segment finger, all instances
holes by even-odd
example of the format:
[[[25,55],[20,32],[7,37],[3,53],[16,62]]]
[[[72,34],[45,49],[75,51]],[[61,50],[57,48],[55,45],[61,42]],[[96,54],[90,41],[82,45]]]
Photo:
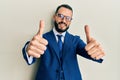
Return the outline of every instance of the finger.
[[[95,42],[89,42],[91,43],[87,44],[86,49],[88,52],[88,53],[92,53],[91,54],[95,52],[95,51],[99,49],[100,50],[102,51],[102,48],[101,48],[99,43]]]
[[[44,25],[45,25],[43,20],[40,20],[39,29],[37,35],[39,35],[41,38],[44,30]]]
[[[40,54],[33,52],[35,51],[29,50],[28,53],[28,55],[32,56],[36,58],[40,58],[41,55]]]
[[[29,50],[34,52],[36,54],[43,54],[44,52],[44,50],[40,49],[35,46],[30,46]]]
[[[103,57],[105,55],[103,54],[100,55],[96,57],[97,60]]]
[[[33,41],[35,41],[40,42],[38,44],[42,44],[47,45],[48,43],[48,41],[47,40],[43,38],[39,38],[39,36],[34,36],[32,40]],[[36,45],[37,45],[37,44],[36,44]]]
[[[33,46],[41,50],[45,50],[44,51],[46,50],[46,45],[42,44],[41,44],[37,41],[32,41],[31,44],[31,46]]]
[[[98,50],[96,50],[92,55],[91,53],[91,57],[94,58],[95,58],[100,55],[101,52]]]
[[[91,41],[90,30],[88,25],[85,25],[85,31],[87,42],[88,43]]]
[[[94,54],[97,50],[96,47],[94,47],[88,51],[89,56],[90,55]]]
[[[89,51],[91,49],[96,45],[93,44],[89,44],[85,46],[86,51]]]
[[[97,49],[92,55],[91,53],[91,57],[94,58],[99,59],[103,57],[104,56],[104,52],[102,51],[100,50],[102,49]]]
[[[91,37],[91,42],[86,45],[85,47],[86,51],[89,51],[90,50],[97,45],[97,42],[93,39]]]

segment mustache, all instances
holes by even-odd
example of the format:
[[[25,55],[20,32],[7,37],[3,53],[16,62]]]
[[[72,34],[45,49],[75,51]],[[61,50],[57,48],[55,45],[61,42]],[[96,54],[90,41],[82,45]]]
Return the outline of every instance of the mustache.
[[[65,24],[63,25],[67,26],[67,24],[63,22],[59,22],[58,24]]]

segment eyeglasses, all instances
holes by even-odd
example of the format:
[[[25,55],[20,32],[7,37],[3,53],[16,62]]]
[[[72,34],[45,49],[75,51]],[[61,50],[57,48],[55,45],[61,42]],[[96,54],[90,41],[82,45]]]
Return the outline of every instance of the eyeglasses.
[[[72,19],[72,18],[68,16],[64,16],[63,14],[58,13],[56,14],[60,19],[64,19],[64,17],[66,21],[70,22]]]

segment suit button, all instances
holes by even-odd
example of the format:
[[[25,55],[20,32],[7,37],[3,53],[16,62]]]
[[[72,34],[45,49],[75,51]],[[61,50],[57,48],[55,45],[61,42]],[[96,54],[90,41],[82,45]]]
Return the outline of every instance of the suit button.
[[[57,74],[59,71],[60,70],[56,70]]]

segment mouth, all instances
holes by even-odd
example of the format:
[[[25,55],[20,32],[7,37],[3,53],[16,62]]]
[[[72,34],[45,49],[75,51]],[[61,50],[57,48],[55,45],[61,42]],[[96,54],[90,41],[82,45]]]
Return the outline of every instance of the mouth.
[[[61,26],[67,26],[67,24],[63,22],[57,23]]]
[[[58,24],[61,26],[67,26],[64,24]]]
[[[62,22],[56,23],[56,21],[54,22],[55,26],[55,29],[59,32],[63,32],[67,31],[69,27],[66,23]]]
[[[63,29],[62,30],[66,29],[67,26],[64,24],[59,24],[59,29]]]

